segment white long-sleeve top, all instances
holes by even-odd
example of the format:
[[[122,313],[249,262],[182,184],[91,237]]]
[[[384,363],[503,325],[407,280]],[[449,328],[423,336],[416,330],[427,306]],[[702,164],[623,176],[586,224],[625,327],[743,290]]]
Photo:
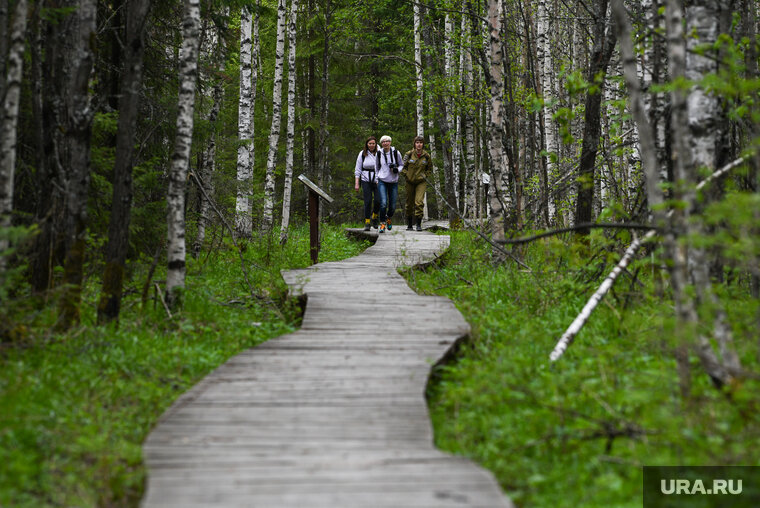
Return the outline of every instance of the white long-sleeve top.
[[[377,170],[377,161],[376,154],[380,153],[378,151],[374,154],[368,151],[365,155],[365,150],[361,150],[358,155],[355,167],[355,178],[359,178],[361,181],[376,182],[378,177]]]
[[[394,183],[398,182],[400,173],[403,168],[403,157],[392,145],[386,153],[382,148],[378,150],[378,178],[384,182],[389,183]],[[398,166],[398,172],[392,172],[389,166],[390,163],[394,162],[394,157],[396,163]]]

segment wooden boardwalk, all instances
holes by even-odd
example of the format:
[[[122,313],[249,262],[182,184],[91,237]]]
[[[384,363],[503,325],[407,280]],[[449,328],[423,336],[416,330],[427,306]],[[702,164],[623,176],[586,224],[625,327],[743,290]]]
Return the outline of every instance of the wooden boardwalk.
[[[308,300],[300,331],[277,338],[235,356],[178,399],[164,415],[143,446],[149,473],[143,507],[370,507],[512,507],[489,472],[466,459],[442,453],[435,448],[424,392],[431,368],[470,328],[448,298],[416,295],[396,271],[396,267],[430,261],[448,247],[449,237],[423,232],[407,232],[398,227],[360,255],[340,262],[322,263],[308,269],[282,273],[294,293],[304,293]]]

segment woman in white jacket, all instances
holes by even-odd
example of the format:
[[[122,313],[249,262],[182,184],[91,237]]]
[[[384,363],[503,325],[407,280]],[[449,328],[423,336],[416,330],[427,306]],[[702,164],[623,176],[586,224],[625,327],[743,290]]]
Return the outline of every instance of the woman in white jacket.
[[[400,171],[403,169],[403,160],[396,148],[391,146],[392,140],[390,136],[385,135],[380,138],[381,149],[379,151],[377,157],[378,187],[380,199],[380,205],[379,209],[380,217],[380,224],[379,233],[384,233],[386,229],[391,231],[392,227],[392,217],[396,208],[396,204],[398,196],[398,183]]]
[[[376,137],[370,135],[365,142],[365,147],[358,155],[355,168],[355,191],[363,190],[364,208],[364,215],[365,221],[364,228],[365,232],[370,230],[370,216],[372,220],[372,226],[378,228],[378,213],[380,206],[380,197],[378,191],[378,177],[377,170],[378,164],[377,157],[378,153]]]

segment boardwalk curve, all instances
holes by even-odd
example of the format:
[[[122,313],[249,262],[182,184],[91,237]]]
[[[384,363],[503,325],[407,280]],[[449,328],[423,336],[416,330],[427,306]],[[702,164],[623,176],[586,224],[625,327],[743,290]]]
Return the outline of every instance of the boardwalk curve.
[[[431,261],[449,246],[449,236],[393,230],[360,255],[340,262],[322,263],[308,269],[282,272],[292,292],[306,295],[307,303],[300,331],[271,340],[235,356],[178,399],[164,415],[143,446],[149,473],[143,507],[198,507],[205,506],[282,508],[343,507],[475,507],[492,508],[512,506],[489,472],[466,459],[445,454],[435,448],[424,392],[431,366],[469,331],[469,326],[447,298],[416,295],[396,271],[396,267]]]

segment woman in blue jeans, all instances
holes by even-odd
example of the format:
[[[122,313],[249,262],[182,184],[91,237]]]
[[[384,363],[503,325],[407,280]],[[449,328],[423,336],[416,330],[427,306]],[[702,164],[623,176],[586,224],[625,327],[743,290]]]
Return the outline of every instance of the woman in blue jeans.
[[[385,135],[380,138],[380,144],[381,148],[378,152],[377,158],[377,166],[378,188],[380,199],[380,224],[379,233],[384,233],[386,229],[390,231],[392,228],[392,217],[394,213],[398,196],[398,183],[400,171],[403,169],[403,161],[400,154],[391,144],[392,140],[390,136]]]
[[[376,138],[373,136],[369,136],[365,143],[365,147],[358,155],[355,168],[355,189],[357,192],[361,189],[363,192],[364,208],[364,231],[370,231],[370,224],[377,229],[378,225],[378,213],[380,205],[380,199],[378,189],[377,160],[378,150]]]

